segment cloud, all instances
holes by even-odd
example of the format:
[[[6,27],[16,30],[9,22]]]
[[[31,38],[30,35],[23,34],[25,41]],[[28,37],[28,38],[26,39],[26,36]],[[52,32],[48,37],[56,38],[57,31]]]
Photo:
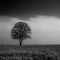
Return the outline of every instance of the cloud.
[[[59,18],[52,16],[38,16],[34,18],[32,17],[33,18],[29,18],[29,25],[31,26],[32,32],[32,41],[33,39],[32,43],[35,44],[55,44],[56,42],[56,44],[60,43],[60,18]]]
[[[45,31],[46,30],[50,30],[48,31],[54,30],[52,31],[59,30],[60,30],[59,26],[60,28],[60,19],[56,17],[52,16],[51,17],[47,16],[38,16],[34,18],[31,18],[29,19],[33,27],[34,26],[36,28],[40,28],[41,31],[41,29]]]
[[[10,21],[12,17],[6,16],[0,16],[0,22],[6,22]]]
[[[29,18],[28,20],[22,20],[17,18],[13,18],[12,16],[11,18],[5,17],[5,18],[3,16],[2,19],[0,19],[0,43],[3,43],[3,44],[18,44],[19,42],[15,40],[13,40],[11,38],[10,32],[14,25],[15,23],[22,21],[22,22],[25,22],[28,23],[31,28],[32,32],[31,36],[32,36],[31,40],[29,39],[28,40],[25,40],[23,41],[23,44],[55,44],[55,43],[57,44],[60,43],[60,18],[58,18],[54,16],[37,16],[33,18],[33,17]],[[6,18],[8,18],[8,21],[6,20]],[[6,21],[4,21],[4,19],[5,19]],[[4,18],[4,19],[3,18]],[[2,21],[3,20],[3,21]]]

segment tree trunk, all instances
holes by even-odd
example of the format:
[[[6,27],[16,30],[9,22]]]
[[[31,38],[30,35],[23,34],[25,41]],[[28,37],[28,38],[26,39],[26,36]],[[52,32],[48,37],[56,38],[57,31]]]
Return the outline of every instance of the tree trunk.
[[[19,38],[19,43],[22,48],[22,41],[24,40],[20,39]]]

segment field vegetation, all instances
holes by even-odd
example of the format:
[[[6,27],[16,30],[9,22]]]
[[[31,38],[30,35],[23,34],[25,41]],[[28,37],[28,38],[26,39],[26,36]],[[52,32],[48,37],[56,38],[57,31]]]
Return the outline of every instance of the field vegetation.
[[[30,46],[26,47],[28,46],[23,46],[22,50],[20,47],[21,46],[6,46],[2,45],[1,47],[0,45],[0,60],[60,60],[59,56],[59,52],[57,52],[57,50],[58,46],[56,49],[56,46],[52,48],[52,46],[48,48],[49,47],[44,47],[42,46],[38,47],[34,46],[36,47]]]

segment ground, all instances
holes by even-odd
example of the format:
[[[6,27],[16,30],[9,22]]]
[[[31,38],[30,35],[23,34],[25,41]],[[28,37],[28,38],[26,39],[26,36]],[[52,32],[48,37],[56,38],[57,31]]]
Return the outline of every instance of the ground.
[[[19,45],[0,45],[0,60],[60,60],[59,56],[60,58],[60,45],[24,45],[21,49]]]

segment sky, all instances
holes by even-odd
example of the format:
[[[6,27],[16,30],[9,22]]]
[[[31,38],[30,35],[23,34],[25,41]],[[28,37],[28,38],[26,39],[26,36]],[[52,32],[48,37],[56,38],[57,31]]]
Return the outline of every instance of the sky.
[[[14,24],[21,21],[24,22],[28,23],[31,28],[32,33],[31,36],[32,38],[31,39],[27,39],[23,41],[23,44],[60,44],[60,1],[58,0],[16,0],[18,1],[12,0],[14,1],[11,0],[9,1],[0,1],[0,44],[7,44],[11,45],[11,44],[15,45],[16,43],[16,45],[20,43],[19,42],[18,40],[13,40],[11,37],[11,29],[13,28]]]

